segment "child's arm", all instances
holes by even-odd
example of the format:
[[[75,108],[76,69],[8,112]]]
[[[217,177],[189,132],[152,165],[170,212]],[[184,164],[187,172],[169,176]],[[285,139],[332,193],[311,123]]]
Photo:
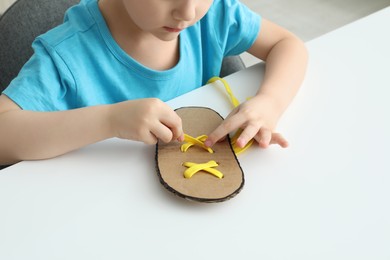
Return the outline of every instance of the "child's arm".
[[[209,136],[206,145],[211,146],[229,133],[239,128],[244,130],[237,141],[238,146],[243,147],[250,139],[255,138],[261,147],[266,147],[270,144],[276,143],[283,147],[287,147],[289,143],[279,134],[273,132],[280,117],[290,103],[297,92],[303,80],[307,63],[307,51],[302,41],[292,34],[284,29],[264,19],[262,21],[261,30],[255,42],[248,52],[266,62],[266,67],[263,81],[256,95],[233,110],[220,126],[215,129]]]
[[[183,137],[181,121],[177,114],[168,106],[158,99],[145,99],[123,102],[111,105],[96,106],[58,112],[35,112],[22,110],[5,95],[0,95],[0,165],[10,164],[23,160],[34,160],[54,157],[95,142],[109,138],[114,137],[140,141],[150,144],[156,143],[158,138],[166,143]]]

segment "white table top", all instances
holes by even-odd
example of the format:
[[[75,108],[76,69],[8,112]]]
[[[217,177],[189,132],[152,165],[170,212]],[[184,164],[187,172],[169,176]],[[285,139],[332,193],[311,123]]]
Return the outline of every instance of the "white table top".
[[[8,260],[99,259],[297,259],[390,259],[390,71],[390,7],[377,13],[307,43],[310,55],[309,69],[302,88],[282,119],[278,128],[289,140],[291,145],[287,150],[276,147],[264,150],[253,148],[238,157],[245,173],[246,185],[241,193],[229,201],[216,204],[206,204],[191,202],[176,197],[162,187],[156,175],[153,146],[115,139],[104,141],[54,159],[37,162],[24,162],[0,171],[0,259]],[[232,109],[220,86],[213,84],[168,102],[174,108],[193,105],[211,107],[225,116]],[[257,71],[262,64],[226,77],[241,102],[254,93],[262,77]]]

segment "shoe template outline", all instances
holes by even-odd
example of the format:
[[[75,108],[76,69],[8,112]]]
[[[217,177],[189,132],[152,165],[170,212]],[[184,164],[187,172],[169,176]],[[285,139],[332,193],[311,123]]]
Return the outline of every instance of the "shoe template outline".
[[[186,152],[181,151],[182,142],[172,142],[167,144],[159,141],[156,146],[156,166],[159,179],[162,185],[168,190],[178,196],[189,200],[201,202],[220,202],[228,200],[238,194],[242,189],[245,183],[244,174],[237,158],[233,150],[229,136],[227,136],[224,140],[217,143],[212,147],[213,154],[201,147],[197,146],[190,147]],[[175,110],[182,120],[184,134],[185,133],[189,135],[195,137],[211,133],[216,127],[222,123],[223,117],[215,111],[206,107],[183,107]],[[185,178],[184,173],[187,168],[184,164],[190,162],[197,164],[202,164],[210,161],[215,161],[218,165],[215,169],[223,173],[223,178],[219,178],[203,170],[199,171],[190,178]]]

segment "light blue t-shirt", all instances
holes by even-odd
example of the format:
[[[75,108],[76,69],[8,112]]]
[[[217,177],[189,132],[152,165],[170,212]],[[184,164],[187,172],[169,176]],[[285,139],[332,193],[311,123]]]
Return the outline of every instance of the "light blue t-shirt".
[[[120,48],[112,36],[98,7],[97,0],[82,0],[81,3],[69,9],[66,14],[63,24],[40,36],[33,42],[34,54],[25,65],[19,74],[3,92],[23,109],[38,111],[51,111],[72,109],[88,106],[114,103],[129,100],[152,97],[166,101],[200,87],[206,83],[208,79],[219,74],[223,57],[240,54],[250,48],[254,42],[260,29],[261,17],[251,11],[237,0],[215,0],[208,12],[200,21],[193,26],[182,31],[180,35],[180,60],[173,68],[163,71],[156,71],[144,66],[132,58]]]

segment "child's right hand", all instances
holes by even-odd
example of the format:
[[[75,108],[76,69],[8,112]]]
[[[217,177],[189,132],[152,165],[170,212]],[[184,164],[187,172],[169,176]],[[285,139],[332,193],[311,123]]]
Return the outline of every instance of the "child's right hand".
[[[149,98],[147,99],[143,99],[121,102],[116,104],[110,105],[108,116],[111,130],[115,137],[143,142],[147,144],[156,144],[158,140],[160,140],[167,143],[176,140],[182,141],[184,138],[181,119],[169,106],[160,100],[155,98]]]

